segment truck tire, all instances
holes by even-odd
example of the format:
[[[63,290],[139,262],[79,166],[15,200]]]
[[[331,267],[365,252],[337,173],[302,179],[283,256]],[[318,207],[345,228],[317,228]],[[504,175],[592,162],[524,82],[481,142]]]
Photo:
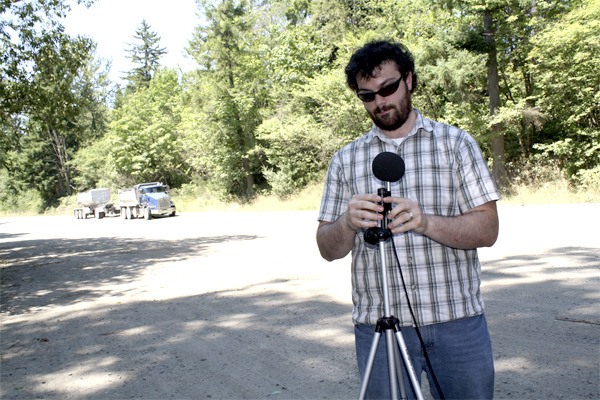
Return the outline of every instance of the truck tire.
[[[105,215],[105,212],[98,212],[97,214],[97,218],[99,219],[103,219]]]
[[[132,207],[127,207],[126,218],[127,219],[131,219],[129,220],[133,219],[133,211]]]
[[[122,207],[121,210],[120,214],[122,219],[127,219],[127,209],[126,207]]]
[[[152,215],[151,210],[149,207],[145,207],[144,210],[144,217],[147,221],[148,220],[152,219]]]

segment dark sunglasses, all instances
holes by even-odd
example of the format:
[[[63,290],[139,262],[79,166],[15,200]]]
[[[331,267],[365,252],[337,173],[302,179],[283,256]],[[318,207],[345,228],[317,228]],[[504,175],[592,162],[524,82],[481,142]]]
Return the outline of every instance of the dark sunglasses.
[[[397,80],[381,88],[377,92],[367,91],[357,91],[356,93],[360,100],[364,102],[371,102],[375,100],[375,96],[378,95],[385,97],[389,96],[396,92],[403,78],[402,77]]]

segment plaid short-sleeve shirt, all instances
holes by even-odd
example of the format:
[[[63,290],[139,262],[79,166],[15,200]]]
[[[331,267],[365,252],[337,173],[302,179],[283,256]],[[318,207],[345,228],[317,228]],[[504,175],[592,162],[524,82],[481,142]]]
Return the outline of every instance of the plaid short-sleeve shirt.
[[[424,118],[416,109],[417,119],[414,129],[400,144],[388,139],[375,125],[370,132],[340,149],[331,160],[325,183],[318,221],[333,222],[346,211],[349,200],[354,194],[373,193],[386,185],[372,174],[372,161],[376,155],[384,151],[397,152],[405,161],[405,174],[399,181],[391,184],[392,195],[417,201],[424,213],[445,216],[457,216],[474,207],[499,199],[499,193],[478,145],[468,133],[452,126]],[[413,324],[406,302],[399,270],[393,252],[395,247],[418,325],[424,325],[449,321],[483,313],[484,305],[480,291],[480,264],[476,250],[463,250],[447,247],[419,234],[409,232],[393,236],[394,245],[388,240],[386,245],[390,307],[392,315],[398,317],[402,326]],[[378,248],[364,241],[364,232],[357,232],[352,253],[352,276],[353,321],[357,324],[373,324],[384,314],[380,266],[381,262]]]

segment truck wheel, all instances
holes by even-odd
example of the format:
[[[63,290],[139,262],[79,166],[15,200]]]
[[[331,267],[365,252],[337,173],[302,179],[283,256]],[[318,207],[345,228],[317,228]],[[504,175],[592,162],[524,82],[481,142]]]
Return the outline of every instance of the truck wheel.
[[[133,219],[133,215],[132,208],[130,207],[127,208],[126,219],[131,219],[129,220]]]
[[[145,207],[144,210],[144,217],[147,221],[148,220],[152,219],[152,216],[151,211],[149,207]]]
[[[120,214],[122,219],[127,219],[127,209],[126,207],[122,207],[121,210]]]
[[[105,212],[100,212],[96,213],[98,214],[98,219],[103,219],[105,215]]]

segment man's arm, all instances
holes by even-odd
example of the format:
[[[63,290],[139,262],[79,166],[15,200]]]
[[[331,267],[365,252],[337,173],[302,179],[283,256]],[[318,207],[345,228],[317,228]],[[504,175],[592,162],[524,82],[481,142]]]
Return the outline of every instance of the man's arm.
[[[472,249],[480,247],[488,247],[493,245],[498,238],[499,225],[496,202],[491,201],[471,209],[459,216],[451,217],[423,214],[418,204],[410,200],[388,197],[383,202],[397,203],[396,207],[389,213],[389,218],[393,220],[388,224],[388,228],[395,234],[412,230],[429,238],[449,247],[461,249]]]
[[[317,243],[322,257],[328,261],[331,261],[345,257],[352,249],[357,230],[366,229],[378,226],[379,222],[382,218],[383,207],[377,203],[381,201],[380,196],[369,194],[353,196],[348,205],[347,211],[338,217],[338,219],[334,222],[321,221],[317,230]]]
[[[356,232],[347,226],[345,222],[345,213],[334,222],[321,221],[317,230],[317,242],[321,256],[328,261],[331,261],[345,257],[351,250],[353,246]]]

